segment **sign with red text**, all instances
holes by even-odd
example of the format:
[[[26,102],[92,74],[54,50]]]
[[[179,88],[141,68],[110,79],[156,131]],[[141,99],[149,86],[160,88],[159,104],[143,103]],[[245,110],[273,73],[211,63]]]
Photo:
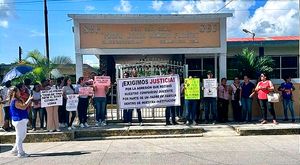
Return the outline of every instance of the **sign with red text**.
[[[117,79],[118,97],[118,102],[119,108],[124,109],[139,108],[143,108],[147,107],[150,108],[157,107],[180,106],[180,83],[178,75],[172,75],[168,76],[148,77],[137,78]]]
[[[82,96],[92,96],[94,93],[94,91],[92,87],[79,87],[79,95]]]
[[[101,85],[110,86],[111,82],[111,80],[109,76],[95,76],[94,79],[94,84],[97,85]]]

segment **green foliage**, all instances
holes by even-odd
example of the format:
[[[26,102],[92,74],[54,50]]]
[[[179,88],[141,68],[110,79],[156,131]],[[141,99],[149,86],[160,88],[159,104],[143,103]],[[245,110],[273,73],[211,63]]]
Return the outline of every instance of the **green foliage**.
[[[16,84],[24,81],[24,79],[29,78],[34,81],[39,82],[41,82],[42,79],[49,78],[50,76],[50,72],[54,69],[58,67],[59,65],[72,64],[72,61],[70,57],[64,56],[59,56],[52,58],[54,59],[49,62],[49,68],[47,64],[47,59],[42,53],[37,50],[32,50],[34,51],[30,51],[25,59],[20,63],[15,63],[14,67],[15,66],[20,64],[32,66],[34,68],[32,72],[26,74],[18,78],[13,81],[13,84]]]
[[[272,58],[268,56],[264,56],[260,57],[254,54],[254,51],[247,49],[249,48],[244,48],[246,49],[243,49],[241,54],[236,55],[236,68],[238,71],[238,76],[242,77],[243,75],[247,75],[251,77],[252,78],[257,78],[260,73],[264,73],[269,74],[273,72],[273,70],[274,62]]]

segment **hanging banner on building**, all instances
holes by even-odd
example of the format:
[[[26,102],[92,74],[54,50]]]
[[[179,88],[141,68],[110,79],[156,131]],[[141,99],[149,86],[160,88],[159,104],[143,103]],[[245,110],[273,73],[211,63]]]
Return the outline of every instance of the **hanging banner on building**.
[[[92,96],[94,93],[94,91],[92,87],[79,87],[79,95],[86,96]]]
[[[186,78],[184,82],[184,88],[185,86],[184,90],[185,88],[184,95],[186,100],[199,100],[200,98],[200,79],[198,78]]]
[[[61,89],[52,89],[50,90],[41,90],[41,107],[43,107],[58,106],[62,105],[63,96],[62,98],[63,90]]]
[[[110,86],[111,82],[111,80],[109,76],[96,76],[95,75],[94,80],[95,85],[101,85]]]
[[[180,106],[180,83],[178,75],[168,76],[148,77],[138,78],[118,79],[117,83],[118,93],[118,102],[119,108],[124,109],[154,107]]]
[[[218,86],[217,79],[204,79],[203,81],[204,93],[204,97],[217,97],[217,88]]]
[[[79,95],[77,94],[69,94],[71,95],[67,95],[67,99],[66,108],[67,111],[77,111],[77,108],[79,100]]]

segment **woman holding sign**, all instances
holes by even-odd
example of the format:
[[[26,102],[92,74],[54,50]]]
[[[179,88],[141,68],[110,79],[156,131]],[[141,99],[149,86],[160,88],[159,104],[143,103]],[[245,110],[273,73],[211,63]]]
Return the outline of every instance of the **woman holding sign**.
[[[66,115],[66,119],[68,126],[68,130],[69,130],[75,129],[75,125],[74,127],[73,123],[76,116],[76,110],[74,111],[68,111],[67,106],[66,108],[67,104],[68,95],[74,94],[75,92],[74,87],[72,85],[71,79],[69,77],[65,77],[64,81],[63,92],[63,110],[64,108],[67,112]],[[72,114],[71,119],[71,121],[69,116],[69,114],[70,116],[70,112]]]
[[[81,128],[88,127],[90,126],[87,124],[87,114],[88,104],[89,102],[88,95],[82,94],[80,94],[80,88],[84,87],[88,87],[85,85],[84,78],[85,77],[80,77],[78,80],[77,85],[75,89],[75,93],[79,94],[78,112],[78,113],[80,124],[80,126]]]
[[[47,130],[50,132],[56,131],[55,130],[59,132],[60,131],[59,127],[58,114],[58,106],[48,106],[47,108],[46,106],[47,116]],[[42,85],[41,89],[44,90],[50,90],[54,88],[54,89],[58,89],[57,86],[53,86],[51,85],[49,80],[44,79],[44,80],[41,81]]]
[[[102,125],[103,126],[107,125],[106,122],[106,95],[110,87],[110,77],[106,76],[95,76],[93,84],[94,90],[94,103],[96,111],[96,126]]]

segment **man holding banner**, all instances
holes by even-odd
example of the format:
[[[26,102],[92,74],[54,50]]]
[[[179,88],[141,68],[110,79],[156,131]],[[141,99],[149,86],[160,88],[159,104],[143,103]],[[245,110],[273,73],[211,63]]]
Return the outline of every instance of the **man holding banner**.
[[[165,111],[166,121],[166,125],[171,125],[171,123],[169,119],[170,119],[171,116],[172,119],[172,124],[174,125],[178,125],[178,123],[176,121],[176,106],[167,106]],[[168,74],[172,76],[174,75],[174,70],[170,68],[168,71]],[[179,83],[178,81],[178,85],[179,87]],[[180,101],[180,97],[179,95],[179,99]]]
[[[212,120],[213,120],[212,124],[215,124],[217,117],[217,99],[216,101],[217,95],[217,87],[218,89],[217,79],[213,78],[213,73],[210,71],[208,71],[207,74],[207,79],[204,79],[203,81],[204,97],[205,111],[205,121],[207,125],[209,122],[209,118],[210,112],[212,115]]]

